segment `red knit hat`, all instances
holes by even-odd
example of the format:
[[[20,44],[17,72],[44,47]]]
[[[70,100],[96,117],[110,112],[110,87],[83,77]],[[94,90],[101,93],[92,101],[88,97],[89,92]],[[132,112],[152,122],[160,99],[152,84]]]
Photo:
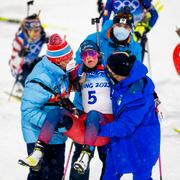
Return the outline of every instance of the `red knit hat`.
[[[72,58],[73,52],[70,46],[65,39],[62,39],[58,34],[54,34],[50,36],[49,41],[47,45],[47,56],[50,61],[57,64],[62,61],[64,61],[68,59]]]

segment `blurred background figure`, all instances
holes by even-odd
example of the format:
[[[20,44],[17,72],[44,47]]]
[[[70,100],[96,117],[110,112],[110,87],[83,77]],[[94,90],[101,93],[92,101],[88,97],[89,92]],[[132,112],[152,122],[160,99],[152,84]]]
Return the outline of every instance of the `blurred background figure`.
[[[42,57],[39,57],[43,44],[47,42],[46,34],[42,26],[39,18],[39,14],[33,14],[31,15],[26,17],[22,22],[16,34],[12,44],[12,52],[11,57],[9,61],[9,64],[12,76],[16,79],[17,89],[21,91],[24,86],[25,80],[28,75],[29,75],[36,63],[40,61]]]
[[[150,31],[157,21],[158,17],[158,13],[156,9],[152,3],[152,0],[107,0],[104,7],[102,0],[98,5],[98,9],[101,9],[101,11],[104,11],[102,24],[104,25],[104,24],[110,17],[113,11],[114,15],[118,14],[120,9],[128,5],[134,17],[134,26],[135,24],[134,31],[134,35],[135,33],[134,39],[140,43],[142,47],[142,59],[144,58],[145,46],[146,46],[147,38],[146,34]]]

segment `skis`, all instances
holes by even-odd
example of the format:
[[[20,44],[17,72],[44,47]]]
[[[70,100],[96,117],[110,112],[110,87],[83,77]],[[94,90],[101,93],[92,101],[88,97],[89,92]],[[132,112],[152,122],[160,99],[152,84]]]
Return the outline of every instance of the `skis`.
[[[17,19],[8,18],[4,17],[0,17],[0,21],[12,23],[19,24],[21,23],[21,20]]]
[[[6,91],[4,91],[5,94],[9,96],[9,101],[12,100],[16,101],[17,102],[21,102],[21,96],[12,94]]]
[[[180,129],[174,128],[174,130],[175,132],[180,133]]]
[[[154,6],[158,13],[162,11],[164,7],[164,5],[159,1],[161,0],[158,0],[154,5]]]
[[[64,26],[62,26],[51,24],[42,23],[42,27],[45,29],[48,28],[52,28],[58,30],[66,31],[70,31],[70,29]],[[19,19],[8,18],[4,17],[0,17],[0,22],[6,22],[4,23],[8,22],[7,23],[15,24],[19,24],[23,21]]]

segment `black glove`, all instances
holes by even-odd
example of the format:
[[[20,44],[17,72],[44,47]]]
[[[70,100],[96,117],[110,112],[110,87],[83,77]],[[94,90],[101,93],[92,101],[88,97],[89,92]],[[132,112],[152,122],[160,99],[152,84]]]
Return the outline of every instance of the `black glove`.
[[[146,39],[143,38],[146,38],[146,34],[150,31],[151,27],[147,24],[143,22],[139,22],[136,26],[134,31],[135,37],[135,41],[138,41],[142,42],[141,41]]]
[[[135,41],[138,42],[146,42],[147,40],[147,34],[146,36],[147,33],[146,32],[141,35],[139,32],[134,32],[135,36]]]
[[[104,9],[104,2],[103,4],[102,0],[98,0],[97,4],[98,6],[98,12],[101,13]]]
[[[67,115],[68,116],[64,116],[62,120],[58,122],[58,123],[55,129],[56,132],[63,133],[70,129],[72,127],[73,123],[73,121],[71,117]]]
[[[137,43],[141,38],[141,34],[138,32],[134,32],[135,35],[137,39],[136,38]]]
[[[18,53],[19,57],[23,57],[28,56],[26,55],[30,52],[29,48],[22,48]]]

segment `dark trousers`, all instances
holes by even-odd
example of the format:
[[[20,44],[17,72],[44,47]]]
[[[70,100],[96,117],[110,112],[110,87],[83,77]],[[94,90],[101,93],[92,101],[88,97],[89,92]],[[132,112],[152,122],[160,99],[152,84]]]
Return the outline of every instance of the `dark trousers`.
[[[75,149],[72,159],[71,167],[70,176],[70,180],[87,180],[89,179],[89,175],[90,171],[89,166],[87,169],[84,174],[79,174],[73,167],[74,162],[78,159],[82,150],[82,148],[83,146],[79,144],[75,143],[74,142],[75,148]],[[106,152],[106,150],[105,146],[100,146],[102,147],[97,147],[98,152],[100,160],[101,160],[103,165],[101,175],[100,180],[102,180],[103,175],[105,170]]]
[[[38,172],[34,171],[31,168],[28,175],[27,180],[61,180],[63,176],[64,169],[65,153],[65,143],[63,144],[51,145],[47,145],[44,152],[44,155],[42,163],[41,168]],[[31,143],[26,145],[28,146],[27,147],[28,155],[32,153],[34,148],[35,143]]]

